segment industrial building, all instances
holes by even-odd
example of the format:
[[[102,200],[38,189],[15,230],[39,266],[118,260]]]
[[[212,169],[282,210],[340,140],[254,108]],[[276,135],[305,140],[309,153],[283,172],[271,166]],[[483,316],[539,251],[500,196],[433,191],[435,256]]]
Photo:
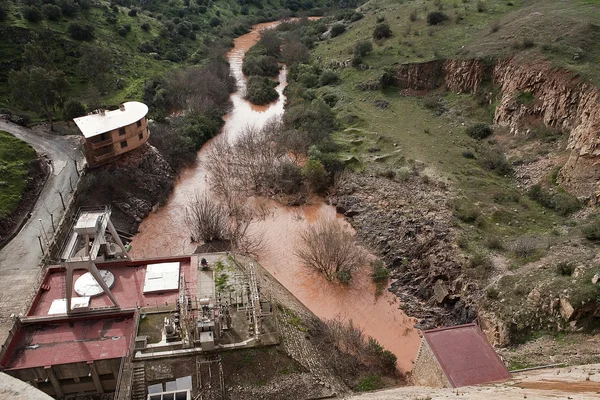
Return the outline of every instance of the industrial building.
[[[100,166],[116,159],[123,154],[139,147],[147,141],[149,136],[148,123],[146,116],[148,112],[148,106],[140,102],[127,102],[120,105],[119,109],[110,111],[102,109],[88,115],[73,119],[83,135],[83,143],[86,159],[90,167]]]
[[[420,386],[426,386],[440,388],[451,387],[453,388],[476,385],[510,379],[511,375],[476,323],[428,330],[424,331],[420,347],[417,354],[411,377],[413,384]]]
[[[79,395],[97,395],[114,392],[115,398],[130,399],[190,399],[208,388],[218,394],[224,393],[224,383],[218,379],[219,352],[231,349],[278,343],[279,339],[272,314],[273,308],[266,294],[262,293],[252,264],[247,270],[240,270],[233,257],[224,253],[205,255],[132,260],[110,220],[110,209],[81,211],[73,224],[71,235],[65,240],[59,264],[47,268],[43,281],[26,315],[18,318],[0,354],[0,365],[3,372],[28,383],[54,398]],[[156,360],[179,358],[197,372],[156,380],[144,372]],[[218,378],[207,386],[207,377]]]

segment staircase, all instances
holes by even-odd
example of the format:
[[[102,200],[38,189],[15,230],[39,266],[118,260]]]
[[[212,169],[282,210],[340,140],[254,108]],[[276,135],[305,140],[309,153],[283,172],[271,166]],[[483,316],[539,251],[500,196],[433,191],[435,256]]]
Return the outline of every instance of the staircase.
[[[132,385],[131,400],[146,400],[146,390],[145,373],[145,369],[144,364],[134,366],[133,371]]]

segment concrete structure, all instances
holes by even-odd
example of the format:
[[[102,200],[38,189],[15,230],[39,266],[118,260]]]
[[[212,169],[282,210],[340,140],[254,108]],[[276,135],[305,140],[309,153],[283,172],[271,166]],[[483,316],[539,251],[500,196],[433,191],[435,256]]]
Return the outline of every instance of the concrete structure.
[[[119,258],[130,259],[128,254],[110,219],[111,212],[108,207],[100,210],[86,211],[81,211],[75,222],[71,235],[65,244],[62,254],[62,264],[66,271],[66,313],[75,311],[72,307],[73,275],[74,271],[83,269],[88,271],[87,275],[81,276],[75,285],[75,289],[86,286],[90,293],[78,292],[79,295],[90,296],[106,293],[113,303],[114,307],[119,308],[119,305],[109,288],[114,284],[114,275],[107,271],[102,275],[96,266],[96,262],[111,258]],[[90,274],[98,288],[89,288]],[[112,239],[113,243],[106,241],[109,235]]]
[[[351,400],[413,400],[417,399],[448,400],[464,399],[473,400],[521,400],[525,399],[546,400],[570,399],[575,400],[590,400],[599,398],[600,386],[600,364],[589,364],[591,365],[570,366],[562,368],[548,368],[512,373],[512,379],[498,383],[492,383],[474,386],[467,386],[459,388],[434,388],[418,386],[408,386],[352,395]]]
[[[145,104],[138,102],[126,102],[116,111],[98,110],[93,114],[73,119],[84,136],[83,143],[86,157],[89,167],[95,167],[110,162],[127,152],[139,147],[148,140],[149,134],[147,118],[148,108]]]
[[[423,336],[412,373],[411,378],[414,384],[420,386],[426,386],[442,388],[447,387],[461,387],[505,380],[511,377],[509,372],[492,347],[487,341],[483,333],[475,323],[470,324],[424,331]]]

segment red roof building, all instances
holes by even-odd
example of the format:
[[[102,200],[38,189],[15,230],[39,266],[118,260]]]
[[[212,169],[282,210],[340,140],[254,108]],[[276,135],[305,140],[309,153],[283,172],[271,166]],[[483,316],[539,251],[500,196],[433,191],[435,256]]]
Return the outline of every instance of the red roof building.
[[[423,336],[412,373],[412,380],[415,385],[437,387],[461,387],[481,384],[509,379],[511,375],[504,364],[486,338],[481,330],[476,324],[470,324],[424,331]]]

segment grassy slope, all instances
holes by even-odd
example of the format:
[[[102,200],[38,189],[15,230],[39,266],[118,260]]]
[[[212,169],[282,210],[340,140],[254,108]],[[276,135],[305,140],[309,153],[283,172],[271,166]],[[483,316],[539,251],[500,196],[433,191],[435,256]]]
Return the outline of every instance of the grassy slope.
[[[453,19],[438,27],[428,27],[423,20],[427,10],[435,9],[434,2],[421,0],[398,2],[383,0],[367,2],[362,8],[366,18],[350,25],[346,34],[319,44],[314,53],[324,67],[333,61],[343,61],[351,58],[353,44],[359,39],[369,39],[375,25],[377,16],[384,16],[393,31],[392,37],[379,43],[363,61],[372,68],[364,71],[348,68],[341,70],[342,83],[335,87],[322,88],[318,91],[333,92],[340,98],[335,108],[342,120],[355,121],[335,138],[346,145],[344,157],[354,156],[362,161],[363,168],[372,171],[397,170],[408,164],[424,164],[426,172],[449,182],[458,203],[480,215],[475,223],[464,223],[457,218],[456,223],[463,239],[459,244],[469,253],[495,254],[508,259],[507,264],[515,278],[502,280],[497,287],[507,302],[486,302],[490,308],[500,307],[499,314],[510,320],[512,313],[525,303],[528,293],[543,280],[544,296],[558,295],[568,288],[574,300],[590,296],[589,268],[584,278],[577,280],[557,276],[553,268],[540,274],[531,262],[544,256],[544,249],[528,257],[519,257],[509,250],[489,250],[487,244],[488,238],[497,236],[506,244],[529,237],[546,238],[549,243],[576,241],[579,236],[576,219],[559,215],[530,200],[513,178],[499,176],[482,168],[476,160],[463,157],[462,153],[469,150],[479,156],[481,149],[494,147],[515,154],[523,146],[529,146],[531,153],[522,155],[510,161],[543,158],[547,153],[564,154],[565,136],[550,144],[524,138],[516,140],[499,128],[490,139],[478,142],[464,134],[465,127],[477,122],[492,123],[495,103],[481,107],[473,96],[441,92],[428,93],[426,97],[401,95],[395,88],[382,91],[361,91],[356,88],[357,83],[375,80],[388,68],[400,63],[429,61],[435,58],[516,55],[526,61],[538,60],[545,57],[557,65],[570,68],[593,82],[600,82],[599,41],[594,43],[584,33],[596,29],[589,20],[600,14],[600,1],[521,1],[510,7],[505,0],[486,1],[487,12],[476,12],[476,1],[458,2],[451,0],[443,1],[444,11],[451,16],[460,11],[465,18],[457,25]],[[535,24],[537,31],[529,36],[535,42],[535,47],[523,50],[512,44],[522,39],[517,29],[530,30],[532,15],[543,19]],[[439,99],[448,111],[440,115],[423,106],[428,99]],[[574,63],[570,52],[583,47],[587,57]],[[373,104],[376,100],[389,102],[388,109],[380,109]],[[553,29],[558,19],[572,28]],[[418,21],[410,21],[409,14],[414,10],[418,11]],[[542,265],[556,263],[556,258],[542,259]],[[533,317],[525,309],[521,322]],[[564,52],[550,51],[552,45],[562,48]],[[367,150],[374,147],[381,148],[380,152],[372,153]],[[593,245],[583,242],[585,249]],[[499,28],[495,33],[492,28],[497,24]],[[525,289],[519,282],[528,282]],[[497,88],[487,88],[496,94]]]
[[[423,4],[427,4],[429,11],[433,9],[433,1],[418,1],[388,4],[378,1],[379,8],[368,2],[363,8],[371,10],[364,19],[354,24],[348,33],[319,45],[315,52],[326,66],[331,60],[346,60],[351,56],[345,49],[351,48],[356,38],[367,38],[375,25],[376,14],[385,15],[394,33],[393,37],[384,41],[382,46],[375,45],[375,51],[365,58],[365,62],[376,69],[362,71],[348,68],[341,71],[342,84],[334,88],[320,89],[335,92],[341,100],[336,107],[340,116],[349,115],[358,117],[360,121],[354,127],[338,134],[338,139],[350,145],[349,153],[378,168],[398,168],[414,159],[425,164],[432,173],[453,183],[458,197],[463,197],[486,216],[485,227],[467,227],[467,233],[475,238],[495,233],[513,237],[528,232],[549,231],[554,223],[561,223],[561,217],[548,213],[523,195],[511,180],[486,171],[476,161],[462,156],[464,151],[477,149],[481,144],[464,134],[464,127],[476,122],[492,123],[493,105],[482,110],[474,105],[470,96],[441,93],[433,97],[443,97],[445,105],[452,110],[470,108],[471,112],[456,111],[440,116],[423,106],[424,98],[400,95],[394,88],[383,92],[357,90],[356,83],[370,80],[384,72],[379,69],[396,63],[432,60],[434,51],[444,51],[449,56],[455,53],[455,46],[461,47],[480,37],[482,30],[487,31],[490,22],[509,9],[504,1],[488,2],[495,13],[478,13],[474,8],[474,3],[468,3],[472,10],[458,26],[453,21],[434,28],[435,36],[411,36],[406,39],[400,33],[409,25],[421,32],[425,31]],[[514,194],[515,201],[494,202],[493,198],[505,193]],[[389,109],[381,110],[372,103],[376,100],[384,100],[390,103]],[[411,22],[408,16],[413,9],[419,10],[419,21]],[[374,146],[381,148],[381,153],[368,154],[367,149]],[[403,43],[407,39],[415,42],[407,53]],[[504,222],[513,222],[496,225],[496,219],[502,213]],[[445,37],[458,38],[453,42],[446,42]],[[426,59],[419,54],[430,54]],[[452,0],[445,4],[455,4]]]
[[[29,169],[30,162],[36,158],[36,154],[33,148],[24,142],[5,132],[0,131],[0,214],[0,218],[9,214],[15,210],[18,205],[22,193],[26,185],[26,179]]]

